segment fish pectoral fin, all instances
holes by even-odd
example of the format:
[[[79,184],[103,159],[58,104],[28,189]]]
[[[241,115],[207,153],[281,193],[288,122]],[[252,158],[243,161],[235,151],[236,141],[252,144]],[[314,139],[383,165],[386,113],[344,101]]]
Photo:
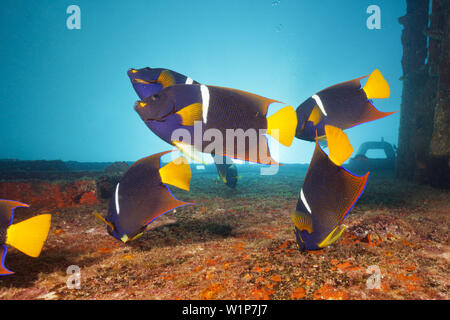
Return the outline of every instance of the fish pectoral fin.
[[[11,271],[5,267],[5,258],[7,253],[7,249],[6,246],[2,245],[0,247],[0,276],[3,275],[10,275],[15,273]]]
[[[322,119],[323,118],[323,114],[318,106],[316,105],[313,109],[308,119],[308,121],[312,122],[314,126],[318,124]]]
[[[163,167],[159,169],[159,174],[160,172],[161,179],[164,184],[169,184],[184,190],[189,191],[189,187],[191,176],[191,172],[190,167],[186,158],[181,156],[174,160]]]
[[[388,84],[381,73],[378,69],[377,69],[372,72],[363,88],[364,92],[366,93],[367,99],[374,99],[379,98],[377,99],[389,98],[390,94],[390,89]]]
[[[177,114],[181,117],[183,126],[193,126],[196,120],[197,121],[202,121],[202,104],[200,103],[196,103],[189,105],[177,112]]]
[[[291,106],[288,106],[283,108],[271,116],[267,118],[267,133],[273,137],[282,144],[286,146],[290,146],[294,138],[297,126],[297,115],[295,111]]]
[[[34,257],[38,257],[47,238],[51,222],[51,214],[43,214],[31,218],[16,224],[11,225],[7,230],[6,244],[10,245],[29,256]]]
[[[203,160],[202,158],[203,158],[200,152],[196,150],[195,146],[183,142],[177,141],[172,141],[173,145],[175,145],[180,151],[191,159],[200,163],[207,165]]]
[[[160,74],[157,80],[157,82],[161,84],[163,87],[164,88],[175,85],[176,83],[174,76],[169,70],[163,70]]]
[[[290,214],[291,218],[291,219],[298,230],[301,231],[306,230],[310,235],[313,231],[312,220],[310,215],[304,212],[295,211]]]
[[[322,242],[318,244],[318,247],[323,248],[330,245],[339,239],[342,234],[346,228],[346,226],[344,225],[339,225],[331,232],[330,233]]]
[[[329,153],[329,157],[332,162],[338,166],[340,166],[352,155],[353,151],[353,147],[352,147],[346,134],[340,129],[329,125],[325,125],[325,130],[326,136],[328,143]]]

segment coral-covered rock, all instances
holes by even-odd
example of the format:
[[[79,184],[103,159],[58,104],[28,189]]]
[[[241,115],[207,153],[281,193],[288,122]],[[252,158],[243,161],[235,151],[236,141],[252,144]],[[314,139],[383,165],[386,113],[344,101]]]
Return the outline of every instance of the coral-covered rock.
[[[80,205],[89,205],[98,203],[99,201],[97,194],[97,185],[95,180],[79,180],[71,182],[53,182],[33,180],[31,181],[14,181],[0,182],[0,198],[20,201],[31,205],[34,207],[59,208],[65,208],[76,207]]]

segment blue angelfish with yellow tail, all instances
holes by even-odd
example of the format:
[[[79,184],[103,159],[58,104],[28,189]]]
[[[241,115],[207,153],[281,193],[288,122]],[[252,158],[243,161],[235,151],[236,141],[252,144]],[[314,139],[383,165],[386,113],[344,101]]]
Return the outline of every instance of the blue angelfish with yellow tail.
[[[380,71],[376,69],[370,75],[359,78],[332,86],[317,93],[302,103],[296,110],[298,120],[298,124],[296,132],[296,137],[303,140],[314,141],[317,135],[322,141],[325,137],[325,126],[330,125],[344,130],[363,123],[379,119],[395,113],[396,112],[382,112],[376,109],[373,104],[372,99],[382,99],[390,97],[390,88]],[[367,81],[362,88],[360,81],[368,77]]]
[[[117,239],[125,243],[136,239],[142,236],[147,226],[158,217],[168,212],[181,206],[191,205],[193,204],[178,200],[173,196],[168,186],[171,185],[187,191],[189,191],[189,187],[191,175],[190,167],[186,159],[182,156],[161,167],[161,157],[172,151],[167,151],[150,156],[139,160],[130,167],[116,186],[113,197],[111,198],[106,219],[96,212],[94,215],[106,224],[108,233]]]
[[[169,69],[161,68],[152,68],[146,67],[139,69],[130,68],[127,73],[133,86],[140,99],[144,99],[156,94],[166,87],[178,84],[195,84],[199,85],[200,83],[189,77]],[[213,152],[212,154],[220,180],[226,185],[231,188],[235,188],[238,180],[237,168],[230,158],[219,156],[216,157]]]
[[[329,155],[327,156],[320,146],[317,140],[315,150],[301,190],[296,210],[291,214],[291,218],[294,223],[297,243],[300,250],[318,250],[330,245],[339,239],[345,229],[343,222],[365,189],[369,173],[363,176],[356,176],[345,169],[342,165],[351,155],[353,150],[346,135],[341,129],[326,125],[324,129],[329,147]]]
[[[25,254],[32,257],[38,257],[47,238],[51,222],[51,214],[46,214],[38,215],[31,218],[15,224],[12,224],[13,221],[14,211],[17,207],[29,207],[29,205],[17,201],[7,200],[0,200],[0,275],[10,275],[14,273],[5,267],[5,260],[7,252],[7,245],[14,247]]]
[[[187,155],[194,158],[195,152],[204,152],[211,142],[206,139],[200,139],[203,141],[193,141],[195,125],[199,126],[202,138],[207,130],[214,129],[208,132],[220,133],[221,141],[214,141],[217,148],[208,151],[220,155],[247,161],[266,164],[278,164],[271,156],[268,147],[266,133],[270,135],[286,146],[290,146],[293,140],[297,126],[297,117],[294,109],[290,106],[286,106],[268,118],[267,113],[269,105],[278,101],[240,90],[213,86],[180,84],[167,87],[158,93],[135,103],[136,112],[152,131],[165,141],[177,147]],[[177,137],[173,137],[174,131],[183,128],[191,136],[191,141],[180,141]],[[246,137],[249,133],[254,135],[254,143],[247,143]],[[230,135],[229,130],[235,133]]]

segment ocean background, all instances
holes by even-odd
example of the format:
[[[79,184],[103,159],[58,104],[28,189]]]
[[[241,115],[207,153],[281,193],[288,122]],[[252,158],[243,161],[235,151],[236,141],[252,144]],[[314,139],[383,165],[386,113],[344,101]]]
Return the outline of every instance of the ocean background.
[[[130,68],[161,67],[172,69],[205,84],[236,88],[279,100],[295,108],[313,94],[331,85],[369,74],[376,68],[380,69],[392,88],[390,99],[375,101],[375,106],[382,111],[399,111],[401,96],[401,26],[397,19],[405,13],[405,1],[379,0],[374,1],[236,0],[225,1],[197,0],[189,1],[161,0],[105,1],[3,0],[0,15],[0,66],[3,74],[0,80],[0,159],[98,161],[131,161],[172,148],[150,131],[133,110],[134,102],[138,99],[125,72]],[[397,144],[399,118],[397,114],[347,130],[351,142],[356,150],[364,141],[379,141],[382,137],[389,143]],[[279,155],[273,150],[274,158],[284,163],[309,163],[315,144],[296,139],[290,148],[271,142],[271,148],[279,148]],[[81,8],[81,30],[68,30],[66,8],[73,3]],[[381,8],[381,30],[369,30],[365,24],[370,15],[366,11],[371,4]],[[273,104],[269,110],[270,115],[281,108],[282,104]]]

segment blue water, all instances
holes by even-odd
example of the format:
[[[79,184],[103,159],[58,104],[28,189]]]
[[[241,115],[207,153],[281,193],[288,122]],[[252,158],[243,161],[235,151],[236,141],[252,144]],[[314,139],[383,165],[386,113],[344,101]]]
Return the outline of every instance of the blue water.
[[[380,69],[391,87],[391,98],[374,102],[381,111],[399,110],[401,95],[401,27],[397,19],[405,13],[405,0],[354,1],[314,0],[226,0],[159,1],[151,0],[115,1],[70,0],[2,0],[0,14],[0,106],[1,110],[0,133],[0,158],[94,161],[134,160],[172,148],[151,133],[133,110],[134,101],[138,100],[126,74],[128,68],[164,67],[183,73],[202,83],[241,89],[285,102],[295,108],[308,97],[325,87],[368,74],[376,68]],[[381,139],[397,145],[399,113],[386,118],[347,130],[349,138],[355,149],[364,141]],[[279,145],[280,153],[275,158],[282,162],[309,163],[315,144],[295,139],[290,149]],[[81,10],[81,30],[69,30],[66,25],[68,5],[77,4]],[[381,29],[369,30],[366,25],[368,6],[374,4],[381,8]],[[271,114],[283,105],[272,105]]]

